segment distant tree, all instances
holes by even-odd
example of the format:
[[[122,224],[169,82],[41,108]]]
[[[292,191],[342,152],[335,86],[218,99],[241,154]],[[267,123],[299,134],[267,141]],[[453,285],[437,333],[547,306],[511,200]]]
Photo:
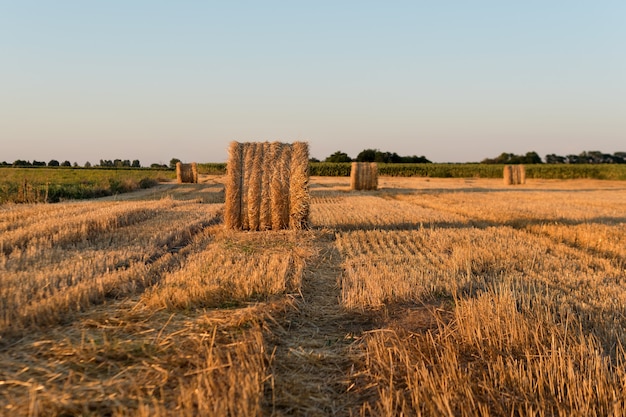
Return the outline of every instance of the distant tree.
[[[123,165],[123,161],[120,159],[114,159],[113,164],[114,167],[122,167]]]
[[[309,162],[313,163],[320,162],[320,160],[314,157],[310,157],[312,158],[309,158]]]
[[[71,167],[72,165],[70,161],[67,160],[65,161],[62,163],[61,162],[61,166],[67,167]]]
[[[10,164],[5,161],[2,161],[0,164],[2,166],[10,166]]]
[[[523,163],[528,164],[539,164],[543,163],[541,158],[536,152],[532,151],[531,152],[527,152],[523,159]]]
[[[626,163],[626,152],[615,152],[613,155],[615,162],[621,164]]]
[[[53,159],[49,161],[48,164],[49,167],[56,167],[60,166],[60,165],[59,161]]]
[[[79,167],[78,163],[77,162],[73,162],[72,165],[72,167]]]
[[[92,166],[90,162],[88,161],[86,161],[84,165],[85,168],[91,168]]]
[[[401,157],[401,163],[433,163],[429,160],[424,156],[418,156],[412,155],[414,156],[405,156]]]
[[[352,160],[347,154],[341,151],[336,151],[336,152],[329,156],[325,159],[325,162],[332,162],[336,163],[347,162],[351,162]]]
[[[380,151],[373,149],[365,149],[358,154],[356,158],[357,163],[358,162],[375,162],[376,160],[376,153]]]
[[[32,166],[31,162],[30,161],[22,160],[15,160],[12,165],[15,167],[28,167]]]
[[[40,166],[38,167],[45,166],[46,166],[46,162],[33,160],[33,161],[32,165],[35,166]]]
[[[131,166],[134,168],[140,168],[141,166],[140,161],[138,160],[133,160]]]
[[[557,155],[555,154],[549,154],[545,156],[545,160],[547,164],[565,164],[567,160],[566,157]]]
[[[155,163],[153,163],[149,166],[152,168],[161,169],[159,168],[166,169],[169,167],[167,165],[163,164]]]
[[[171,169],[175,169],[178,162],[181,162],[181,160],[177,158],[172,158],[170,161],[169,166]]]

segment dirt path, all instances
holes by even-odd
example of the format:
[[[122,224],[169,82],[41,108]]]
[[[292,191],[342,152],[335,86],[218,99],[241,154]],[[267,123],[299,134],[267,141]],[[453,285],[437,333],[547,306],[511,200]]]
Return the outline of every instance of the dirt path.
[[[341,258],[334,245],[333,233],[326,233],[319,238],[320,254],[305,274],[301,297],[296,304],[297,308],[287,312],[281,327],[276,327],[268,344],[270,349],[276,349],[272,365],[273,376],[272,387],[266,394],[264,415],[281,416],[346,416],[361,403],[350,391],[352,364],[348,354],[349,345],[365,330],[369,330],[372,325],[368,317],[346,311],[341,307],[339,279],[341,272]]]

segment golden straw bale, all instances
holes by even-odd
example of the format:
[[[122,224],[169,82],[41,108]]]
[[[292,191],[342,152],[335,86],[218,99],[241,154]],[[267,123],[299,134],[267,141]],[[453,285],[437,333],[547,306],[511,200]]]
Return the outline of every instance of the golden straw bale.
[[[309,148],[307,142],[296,142],[292,145],[278,142],[241,143],[233,142],[229,150],[229,161],[227,166],[226,197],[224,220],[227,228],[249,230],[276,230],[289,228],[300,229],[307,227],[310,208],[309,185]]]

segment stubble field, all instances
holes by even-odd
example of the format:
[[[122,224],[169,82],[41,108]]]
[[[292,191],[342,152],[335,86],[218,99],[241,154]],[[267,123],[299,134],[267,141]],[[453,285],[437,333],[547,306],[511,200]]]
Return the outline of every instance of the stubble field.
[[[115,198],[44,205],[0,205],[0,415],[15,416],[281,416],[294,415],[325,416],[626,415],[626,183],[590,180],[531,180],[523,186],[504,186],[501,179],[380,178],[378,192],[351,192],[346,177],[311,177],[311,229],[302,231],[240,232],[223,229],[223,176],[204,176],[199,184],[166,184]]]

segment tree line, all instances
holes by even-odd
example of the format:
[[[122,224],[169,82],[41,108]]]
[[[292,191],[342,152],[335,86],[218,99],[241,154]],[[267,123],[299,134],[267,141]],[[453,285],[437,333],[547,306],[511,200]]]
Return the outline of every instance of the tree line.
[[[522,155],[504,152],[494,158],[485,158],[479,163],[486,164],[616,164],[626,164],[626,152],[617,152],[610,154],[597,151],[584,151],[577,155],[571,154],[563,156],[555,154],[547,154],[544,161],[536,152],[532,151]],[[323,162],[368,162],[391,163],[432,163],[425,156],[401,156],[394,152],[383,152],[377,149],[365,149],[358,154],[356,158],[352,158],[345,152],[337,151],[325,158]],[[0,166],[9,167],[81,167],[77,163],[66,160],[62,162],[53,159],[47,162],[41,161],[16,160],[12,163],[0,162]],[[93,165],[88,161],[84,163],[83,167],[88,168],[95,167],[118,168],[142,168],[139,160],[118,159],[110,160],[100,159],[99,164]],[[182,161],[177,158],[171,158],[169,165],[156,163],[151,164],[149,168],[162,169],[176,169],[176,163]],[[311,158],[310,162],[321,162],[315,158]]]
[[[428,159],[423,156],[401,156],[394,152],[382,152],[377,149],[365,149],[359,153],[355,159],[353,159],[347,154],[341,151],[337,151],[323,160],[325,162],[368,162],[391,163],[432,163]],[[313,157],[312,162],[318,162],[320,161],[314,158]]]
[[[584,151],[579,154],[571,154],[563,156],[555,154],[549,154],[545,156],[545,162],[547,164],[622,164],[626,163],[626,152],[617,152],[609,154],[598,151]],[[544,160],[534,151],[528,152],[524,155],[518,155],[511,153],[501,153],[498,157],[490,159],[488,158],[481,161],[484,164],[539,164],[544,163]]]

